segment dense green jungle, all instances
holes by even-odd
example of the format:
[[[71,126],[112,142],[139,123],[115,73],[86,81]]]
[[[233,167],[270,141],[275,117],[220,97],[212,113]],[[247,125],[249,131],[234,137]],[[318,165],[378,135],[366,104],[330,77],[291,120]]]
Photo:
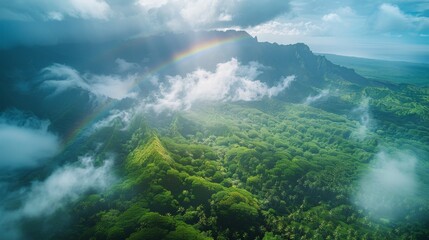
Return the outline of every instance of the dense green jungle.
[[[61,165],[63,172],[79,164],[85,165],[85,157],[95,159],[89,163],[90,169],[106,169],[113,177],[99,189],[87,189],[53,199],[64,202],[60,205],[43,206],[43,214],[28,214],[22,218],[9,214],[13,227],[6,224],[1,231],[8,232],[13,240],[14,228],[19,228],[19,235],[24,239],[224,239],[427,239],[429,235],[429,88],[410,84],[367,79],[357,74],[351,69],[334,65],[324,57],[315,55],[303,44],[285,46],[258,42],[251,37],[240,44],[240,50],[234,57],[246,64],[255,59],[265,66],[260,78],[272,86],[280,77],[295,73],[296,79],[287,90],[273,97],[265,96],[256,101],[201,101],[184,110],[155,112],[139,111],[131,115],[127,124],[118,118],[92,131],[85,129],[75,134],[75,139],[45,165],[31,170],[21,170],[17,176],[2,175],[2,180],[15,178],[14,184],[7,187],[8,191],[34,185],[35,181],[53,184],[55,190],[48,197],[68,187],[49,181],[51,172]],[[84,94],[66,95],[61,103],[52,99],[43,106],[71,105],[73,110],[57,113],[52,110],[40,109],[39,116],[61,119],[52,124],[60,134],[67,135],[72,128],[71,119],[80,119],[76,109],[81,109],[86,114],[96,110],[95,106],[80,104],[90,98]],[[1,200],[3,212],[27,207],[24,201],[15,201],[16,196]],[[126,111],[135,102],[125,99],[108,106]],[[40,100],[15,102],[14,105],[24,109]],[[77,178],[76,185],[86,185],[88,178]],[[95,171],[88,173],[97,181],[102,178]],[[217,49],[207,53],[231,52],[228,45],[224,51]],[[220,59],[228,60],[230,56],[221,55]],[[188,67],[185,61],[179,71]],[[133,48],[141,43],[133,40]],[[18,53],[16,62],[23,62]],[[82,166],[79,171],[88,171]],[[244,34],[227,32],[222,34]],[[161,39],[172,39],[170,35]],[[9,102],[13,98],[4,96]]]
[[[388,151],[394,159],[400,151],[414,151],[426,157],[429,141],[427,124],[427,94],[406,86],[400,94],[385,88],[366,88],[339,96],[336,104],[357,104],[362,93],[371,98],[370,106],[374,106],[374,123],[364,139],[354,135],[359,125],[358,121],[345,115],[301,104],[286,103],[278,100],[265,100],[257,103],[241,104],[217,104],[199,106],[188,112],[166,116],[161,123],[144,116],[136,117],[128,132],[119,132],[115,126],[96,134],[95,139],[110,139],[97,156],[102,159],[105,151],[120,152],[115,167],[119,180],[112,188],[101,194],[91,194],[72,206],[70,211],[75,223],[65,234],[53,238],[110,239],[326,239],[422,239],[429,235],[427,218],[429,214],[428,191],[428,163],[424,158],[416,164],[416,177],[422,181],[419,187],[423,194],[412,196],[398,192],[386,197],[390,199],[379,198],[380,206],[357,207],[355,203],[359,198],[361,176],[371,167],[371,163],[380,151]],[[411,107],[397,106],[401,98],[408,100]],[[404,117],[410,117],[416,121],[398,124]],[[376,197],[377,193],[369,192],[367,197]],[[396,191],[407,191],[399,187]]]

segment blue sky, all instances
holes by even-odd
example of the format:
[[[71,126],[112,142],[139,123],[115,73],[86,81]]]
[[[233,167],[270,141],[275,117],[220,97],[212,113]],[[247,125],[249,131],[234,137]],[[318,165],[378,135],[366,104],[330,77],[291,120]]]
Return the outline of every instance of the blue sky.
[[[105,41],[112,39],[121,39],[149,35],[167,31],[207,30],[216,29],[241,29],[249,32],[260,40],[287,44],[301,42],[308,44],[313,51],[371,58],[423,62],[429,63],[429,1],[397,0],[392,1],[364,0],[323,1],[319,0],[249,0],[243,1],[235,0],[90,0],[16,0],[0,2],[0,30],[2,34],[0,41],[0,47],[4,48],[19,45],[52,45],[63,42]]]

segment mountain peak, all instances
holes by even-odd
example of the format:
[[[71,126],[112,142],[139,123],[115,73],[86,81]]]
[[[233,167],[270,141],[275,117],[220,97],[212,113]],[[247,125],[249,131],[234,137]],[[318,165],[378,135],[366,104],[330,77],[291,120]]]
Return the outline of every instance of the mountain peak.
[[[159,162],[164,162],[170,165],[174,162],[173,161],[167,150],[163,145],[158,136],[154,135],[145,143],[139,146],[130,154],[127,160],[127,164],[129,168],[145,166],[150,163]]]

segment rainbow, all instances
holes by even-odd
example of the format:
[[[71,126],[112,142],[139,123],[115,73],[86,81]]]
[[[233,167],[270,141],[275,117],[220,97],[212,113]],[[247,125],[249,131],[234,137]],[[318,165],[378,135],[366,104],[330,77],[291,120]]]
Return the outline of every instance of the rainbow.
[[[207,41],[198,43],[177,53],[173,55],[166,61],[159,64],[155,66],[149,70],[144,74],[130,87],[128,91],[131,91],[139,85],[142,81],[171,66],[172,65],[190,58],[196,55],[204,53],[214,48],[227,44],[240,41],[249,37],[250,36],[244,33],[242,34],[235,34],[229,37],[211,39]],[[85,130],[97,120],[105,113],[114,106],[115,102],[112,100],[108,100],[102,104],[101,104],[88,115],[82,118],[80,121],[76,123],[73,129],[70,133],[66,135],[65,139],[63,142],[63,149],[67,148],[79,138]]]

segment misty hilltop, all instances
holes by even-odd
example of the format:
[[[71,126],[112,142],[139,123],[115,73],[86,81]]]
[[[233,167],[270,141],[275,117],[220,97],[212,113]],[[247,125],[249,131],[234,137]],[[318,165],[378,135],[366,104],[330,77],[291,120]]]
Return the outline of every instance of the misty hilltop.
[[[134,91],[140,97],[147,97],[154,88],[152,83],[158,76],[167,75],[171,76],[182,75],[201,69],[214,71],[218,63],[227,62],[234,58],[243,65],[249,64],[256,68],[257,79],[269,86],[274,86],[284,77],[294,75],[296,79],[291,86],[279,95],[281,99],[293,102],[302,102],[309,94],[316,95],[323,89],[334,88],[338,85],[343,86],[345,82],[352,87],[363,89],[368,86],[375,86],[392,88],[399,87],[388,82],[371,81],[357,74],[353,70],[333,64],[324,57],[313,54],[306,44],[281,45],[261,42],[242,31],[214,31],[210,32],[167,33],[149,37],[99,43],[63,44],[49,46],[17,47],[1,51],[2,59],[0,63],[1,72],[1,110],[13,106],[19,109],[32,111],[41,116],[53,117],[56,113],[50,111],[57,108],[58,101],[52,96],[47,100],[43,94],[52,95],[58,93],[74,95],[71,103],[65,98],[62,103],[79,109],[79,111],[68,111],[65,116],[60,117],[58,125],[64,125],[62,117],[66,119],[80,117],[75,115],[91,110],[92,106],[88,106],[88,99],[95,95],[124,101],[128,96],[126,92],[111,94],[104,92],[91,92],[84,82],[91,81],[105,91],[109,91],[109,87],[115,87],[115,91],[132,85],[137,81]],[[59,87],[49,89],[48,85],[52,83],[52,77],[70,81],[67,91]],[[183,59],[175,60],[179,54],[186,55]],[[34,90],[42,94],[31,94]],[[81,80],[69,79],[77,77]],[[97,85],[96,81],[104,81]],[[166,79],[158,79],[162,82]]]
[[[0,51],[0,239],[264,239],[426,239],[429,234],[429,109],[429,88],[391,79],[373,69],[371,79],[362,76],[352,69],[332,63],[326,57],[316,54],[304,43],[285,45],[260,41],[244,31],[188,31],[180,33],[167,32],[144,37],[131,37],[125,40],[110,39],[105,41],[60,43],[51,45],[17,46]],[[51,15],[58,19],[69,15]]]

